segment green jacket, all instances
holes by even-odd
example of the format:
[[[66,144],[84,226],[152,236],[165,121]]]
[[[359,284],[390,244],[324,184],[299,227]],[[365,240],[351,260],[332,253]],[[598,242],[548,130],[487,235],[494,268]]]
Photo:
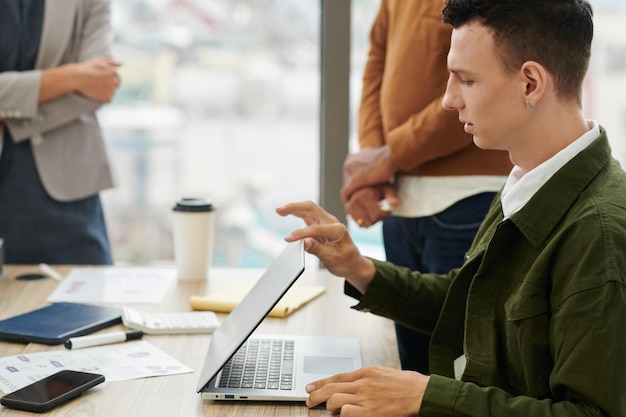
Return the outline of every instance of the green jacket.
[[[494,201],[461,268],[446,275],[423,274],[376,260],[377,274],[355,308],[385,316],[432,335],[430,354],[431,379],[424,396],[420,417],[439,416],[505,417],[578,416],[626,416],[626,174],[612,157],[606,133],[603,129],[600,137],[557,172],[532,198],[523,209],[504,221],[499,196]],[[453,361],[464,353],[468,360],[461,380],[454,379]]]

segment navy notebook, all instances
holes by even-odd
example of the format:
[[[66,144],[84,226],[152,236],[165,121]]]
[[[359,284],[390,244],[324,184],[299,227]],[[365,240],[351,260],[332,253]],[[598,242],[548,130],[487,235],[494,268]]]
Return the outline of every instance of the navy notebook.
[[[26,343],[32,342],[50,345],[62,344],[69,338],[87,334],[113,325],[121,322],[121,308],[116,308],[74,303],[60,302],[35,310],[5,319],[0,321],[0,339],[17,342]]]

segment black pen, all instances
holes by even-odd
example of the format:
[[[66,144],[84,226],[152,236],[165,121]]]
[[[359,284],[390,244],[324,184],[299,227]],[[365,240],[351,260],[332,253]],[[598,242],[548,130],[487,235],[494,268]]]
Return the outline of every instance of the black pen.
[[[82,336],[68,339],[63,345],[68,349],[77,349],[114,343],[122,342],[139,339],[143,336],[143,332],[139,330],[134,330],[132,331],[124,331],[112,332],[95,335]]]

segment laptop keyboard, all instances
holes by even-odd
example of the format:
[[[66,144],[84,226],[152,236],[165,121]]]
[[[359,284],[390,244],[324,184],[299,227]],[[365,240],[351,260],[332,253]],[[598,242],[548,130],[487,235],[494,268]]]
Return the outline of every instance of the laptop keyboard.
[[[223,367],[219,383],[219,388],[247,388],[256,389],[289,390],[293,389],[294,353],[295,340],[252,339],[247,341]]]

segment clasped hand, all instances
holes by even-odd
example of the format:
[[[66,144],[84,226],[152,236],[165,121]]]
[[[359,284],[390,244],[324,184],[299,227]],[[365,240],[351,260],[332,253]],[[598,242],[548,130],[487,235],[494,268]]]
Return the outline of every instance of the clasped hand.
[[[390,155],[389,146],[365,147],[358,152],[347,156],[343,166],[343,186],[340,194],[346,211],[360,227],[368,227],[379,221],[384,220],[390,216],[390,211],[381,209],[379,202],[384,199],[392,208],[397,206],[399,202],[395,188],[391,182],[396,171],[398,169]]]
[[[77,76],[75,80],[77,92],[90,99],[103,103],[109,103],[113,98],[116,90],[120,83],[120,78],[118,72],[119,63],[113,60],[103,57],[96,57],[80,63],[74,64]]]

